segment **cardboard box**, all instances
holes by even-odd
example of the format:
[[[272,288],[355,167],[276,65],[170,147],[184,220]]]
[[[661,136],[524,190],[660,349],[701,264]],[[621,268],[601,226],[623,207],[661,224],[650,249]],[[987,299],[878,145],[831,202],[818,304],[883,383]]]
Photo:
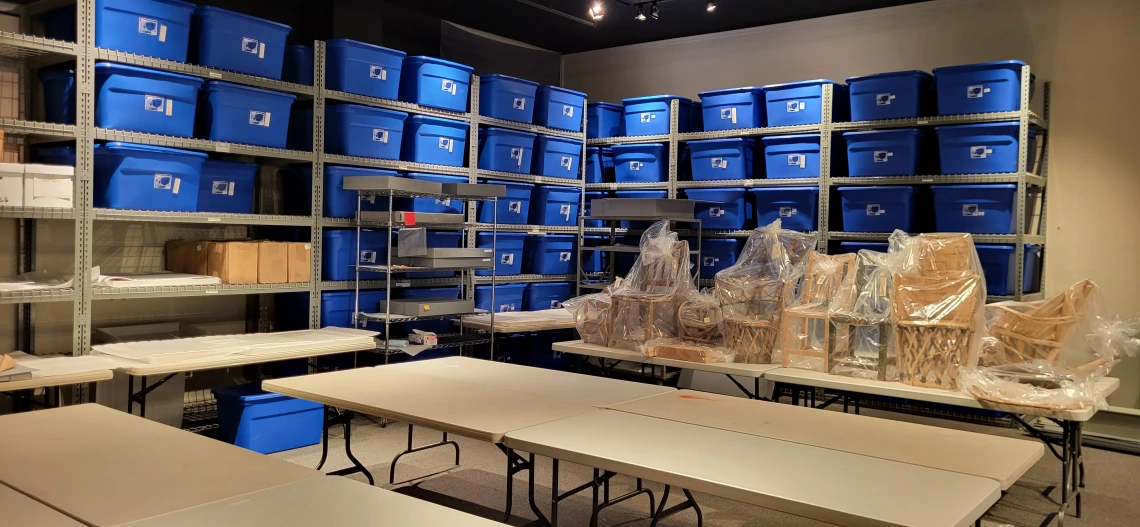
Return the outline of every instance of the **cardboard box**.
[[[200,240],[171,240],[166,242],[166,269],[172,272],[199,275],[208,275],[208,255],[207,246],[209,242]]]
[[[74,178],[74,167],[51,165],[27,164],[25,168],[24,183],[24,207],[32,207],[73,208]]]
[[[258,243],[250,241],[223,241],[221,242],[207,242],[207,275],[220,278],[224,284],[254,284],[258,282]]]
[[[291,242],[287,243],[288,249],[288,282],[307,282],[311,281],[312,252],[310,243]]]
[[[288,244],[280,242],[260,241],[257,244],[257,283],[265,284],[276,283],[283,283],[288,281]]]
[[[0,207],[18,207],[23,205],[24,199],[24,165],[17,163],[0,163]]]

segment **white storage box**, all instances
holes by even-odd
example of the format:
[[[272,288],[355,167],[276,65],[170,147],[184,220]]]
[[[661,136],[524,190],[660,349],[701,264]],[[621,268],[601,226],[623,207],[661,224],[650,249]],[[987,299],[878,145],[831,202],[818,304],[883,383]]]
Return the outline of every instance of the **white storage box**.
[[[27,164],[24,168],[24,207],[30,207],[73,208],[74,167],[53,165]]]
[[[0,163],[0,207],[18,207],[24,205],[24,165],[16,163]]]

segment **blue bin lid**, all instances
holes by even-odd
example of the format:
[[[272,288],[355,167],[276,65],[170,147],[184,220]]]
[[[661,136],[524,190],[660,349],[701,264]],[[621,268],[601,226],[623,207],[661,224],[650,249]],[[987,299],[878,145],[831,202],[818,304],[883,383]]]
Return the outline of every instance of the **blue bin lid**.
[[[418,179],[425,179],[429,178],[442,179],[450,181],[462,182],[466,183],[468,180],[467,176],[444,175],[427,173],[412,172],[407,174],[407,178]]]
[[[941,190],[975,190],[1014,189],[1016,188],[1016,184],[962,184],[960,185],[932,185],[930,189],[934,192]]]
[[[584,98],[588,95],[586,93],[568,89],[566,88],[550,85],[544,85],[540,87],[541,90],[556,91],[565,93],[573,95]]]
[[[623,106],[619,104],[612,103],[606,102],[587,102],[587,108],[592,108],[596,107],[600,108],[613,110],[618,111],[623,111]]]
[[[792,142],[802,142],[808,139],[812,140],[817,143],[820,141],[820,135],[816,133],[809,134],[798,134],[778,136],[763,137],[761,140],[765,145],[772,144],[782,144]]]
[[[469,123],[455,120],[421,115],[413,115],[408,119],[413,122],[453,127],[467,129],[469,128]]]
[[[614,145],[612,148],[613,151],[618,152],[629,150],[634,151],[643,150],[649,148],[664,149],[665,145],[662,143],[638,143],[636,144],[624,144]]]
[[[818,192],[818,187],[814,186],[780,186],[776,187],[762,187],[749,189],[753,192],[766,192],[789,191],[811,191]]]
[[[193,16],[200,16],[204,13],[210,13],[212,12],[216,14],[241,18],[248,22],[264,24],[264,25],[275,26],[288,32],[292,30],[291,26],[241,13],[211,6],[198,6]]]
[[[515,77],[499,74],[480,75],[480,84],[491,81],[506,81],[517,82],[537,87],[539,83],[532,81]]]
[[[746,86],[748,87],[729,88],[706,91],[698,93],[698,97],[703,98],[710,96],[715,96],[746,92],[761,93],[764,91],[764,87],[752,86]]]
[[[556,185],[541,185],[537,187],[537,191],[556,192],[566,192],[581,193],[581,189],[577,187],[573,187]]]
[[[556,239],[560,241],[570,240],[571,241],[575,240],[577,237],[576,235],[568,234],[538,234],[534,235],[530,235],[536,237],[540,236],[544,237],[548,239]]]
[[[746,145],[754,144],[754,139],[750,138],[736,137],[738,138],[729,138],[713,139],[694,141],[688,141],[688,145],[700,145],[733,144],[742,143]]]
[[[582,140],[558,136],[538,135],[538,142],[556,142],[580,146],[584,145]]]
[[[825,84],[842,85],[843,84],[827,79],[816,79],[812,80],[806,80],[787,83],[765,85],[761,88],[766,91],[778,90],[812,86]]]
[[[251,92],[272,97],[287,98],[290,100],[296,100],[296,95],[287,93],[257,88],[245,85],[232,83],[221,81],[208,81],[202,89],[205,91],[219,90],[223,89],[228,90],[235,90]]]
[[[402,58],[406,56],[405,52],[372,44],[344,38],[338,38],[326,41],[326,47],[354,47],[372,51],[376,51],[398,56]]]
[[[688,103],[692,102],[691,100],[684,97],[673,95],[654,95],[652,96],[646,96],[622,99],[623,104],[626,105],[643,103],[667,101],[671,101],[675,99],[678,99]]]
[[[495,127],[487,127],[483,132],[487,135],[502,135],[524,137],[529,138],[533,138],[537,137],[537,134],[510,129]]]
[[[876,130],[847,132],[843,133],[843,137],[849,137],[872,136],[876,135],[881,136],[918,136],[922,134],[921,130],[914,128],[904,128],[902,129]]]
[[[880,192],[886,190],[896,190],[902,193],[910,194],[914,192],[915,188],[913,186],[899,185],[894,185],[890,186],[854,186],[838,187],[836,190],[840,192]]]
[[[361,167],[345,166],[326,165],[324,169],[326,173],[342,173],[346,175],[377,176],[396,176],[399,174],[392,170],[387,170]],[[311,167],[307,167],[311,172]]]
[[[1002,67],[1019,68],[1027,64],[1019,60],[1007,60],[1003,61],[998,61],[972,64],[949,66],[932,69],[932,73],[962,71],[995,69]]]
[[[507,187],[520,188],[532,188],[536,185],[533,184],[509,181],[493,180],[486,180],[485,183],[488,184],[502,185]]]
[[[1011,245],[1005,245],[983,244],[976,244],[975,247],[978,251],[991,250],[997,251],[1012,252],[1015,247]]]
[[[480,285],[476,286],[476,290],[487,290],[493,287],[497,289],[525,289],[528,284],[522,283],[524,284],[497,284],[493,285],[493,286],[489,284],[485,285]]]
[[[132,76],[160,77],[179,81],[183,83],[201,86],[203,82],[201,78],[158,70],[109,62],[97,62],[95,65],[96,74],[122,74]],[[69,74],[74,74],[74,71],[68,71]],[[65,71],[63,70],[53,70],[56,71]]]
[[[405,58],[405,62],[415,63],[435,64],[460,69],[468,73],[473,72],[473,67],[441,59],[425,56],[411,56]]]
[[[849,77],[844,80],[848,85],[853,82],[880,79],[884,78],[907,77],[916,77],[924,80],[928,80],[932,79],[932,75],[926,71],[918,70],[908,70],[904,71],[889,72]]]
[[[524,239],[527,235],[526,233],[514,232],[498,232],[496,236],[500,238],[515,239]],[[495,233],[488,232],[477,232],[477,238],[489,238]]]
[[[176,155],[181,155],[206,158],[207,154],[203,152],[192,151],[159,146],[122,142],[108,142],[95,150],[96,153],[106,152],[108,150],[115,150],[136,151]]]
[[[1011,127],[1015,129],[1019,126],[1019,122],[1014,121],[1006,122],[984,123],[962,125],[942,126],[935,127],[936,134],[945,131],[963,131],[978,130],[990,128],[1007,128]],[[1034,129],[1030,127],[1030,133],[1035,133]]]

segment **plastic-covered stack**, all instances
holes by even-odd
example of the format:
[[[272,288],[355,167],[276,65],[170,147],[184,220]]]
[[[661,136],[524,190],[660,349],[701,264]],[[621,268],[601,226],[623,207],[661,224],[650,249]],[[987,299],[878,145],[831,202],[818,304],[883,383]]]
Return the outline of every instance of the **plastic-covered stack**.
[[[829,373],[860,378],[895,381],[899,380],[897,357],[892,327],[890,322],[893,275],[891,256],[885,253],[864,249],[857,252],[854,268],[844,279],[831,302],[828,311],[829,320],[828,367]]]
[[[964,391],[980,399],[996,403],[1059,410],[1090,408],[1106,409],[1108,405],[1103,395],[1096,388],[1096,380],[1108,374],[1123,356],[1135,356],[1140,350],[1140,320],[1124,320],[1108,315],[1098,288],[1093,282],[1086,280],[1077,283],[1062,293],[1047,300],[1031,302],[1004,302],[988,305],[985,309],[985,328],[978,368],[967,369],[962,378]]]
[[[584,343],[607,346],[611,335],[611,312],[612,302],[611,297],[613,289],[619,286],[622,280],[619,276],[614,284],[606,288],[603,292],[581,296],[567,300],[562,304],[574,317],[576,327]]]
[[[653,224],[643,233],[640,244],[640,254],[626,278],[612,294],[613,326],[608,347],[638,350],[640,345],[654,339],[677,337],[676,316],[679,299],[684,299],[695,286],[691,275],[688,243],[679,239],[676,233],[668,229],[668,222],[661,221]]]
[[[721,330],[722,321],[722,312],[719,300],[711,290],[698,291],[691,288],[683,298],[679,297],[676,318],[678,337],[650,340],[642,346],[642,351],[646,356],[703,363],[725,363],[734,362],[735,353],[724,346]]]
[[[808,255],[801,296],[802,304],[787,308],[782,315],[781,340],[782,366],[828,372],[828,344],[831,338],[828,310],[831,302],[846,277],[855,266],[856,254],[844,254],[829,256],[813,252]]]

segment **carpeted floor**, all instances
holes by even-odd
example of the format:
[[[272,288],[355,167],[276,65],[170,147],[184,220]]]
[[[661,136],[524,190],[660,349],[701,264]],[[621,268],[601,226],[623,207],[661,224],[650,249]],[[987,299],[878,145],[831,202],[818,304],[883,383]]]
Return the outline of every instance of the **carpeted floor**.
[[[412,483],[390,487],[398,492],[501,522],[505,503],[506,458],[495,445],[453,436],[461,447],[460,467],[451,467],[454,451],[445,447],[404,456],[397,465],[396,482],[422,478]],[[1082,519],[1067,518],[1067,526],[1134,527],[1140,524],[1140,457],[1085,447],[1086,485]],[[1048,452],[985,516],[982,523],[987,526],[1037,527],[1058,506],[1059,488],[1044,496],[1043,491],[1060,482],[1060,462]],[[379,485],[387,486],[391,458],[406,447],[407,426],[398,422],[382,428],[378,419],[359,417],[354,423],[352,441],[354,454],[375,476]],[[695,494],[704,514],[704,525],[711,527],[822,526],[827,524],[699,493]],[[602,511],[599,525],[639,527],[648,526],[649,501],[643,495]],[[1027,437],[1015,430],[885,412],[864,411],[870,415],[1011,437]],[[572,527],[589,525],[590,495],[586,492],[560,503],[559,524]],[[526,472],[516,476],[511,525],[523,525],[535,518],[528,505]],[[537,502],[543,512],[549,514],[550,459],[538,458]],[[560,474],[561,492],[589,480],[592,469],[563,462]],[[281,453],[274,456],[314,468],[320,457],[320,445]],[[324,471],[349,467],[340,433],[330,440],[329,458]],[[694,512],[686,511],[661,523],[662,527],[695,526]],[[618,475],[610,489],[614,497],[634,489],[634,479]],[[439,441],[439,432],[416,428],[416,444]],[[662,485],[647,483],[659,498]],[[678,494],[673,494],[669,503],[678,503]],[[350,477],[365,482],[360,473]],[[422,477],[441,471],[447,472],[426,478]]]

